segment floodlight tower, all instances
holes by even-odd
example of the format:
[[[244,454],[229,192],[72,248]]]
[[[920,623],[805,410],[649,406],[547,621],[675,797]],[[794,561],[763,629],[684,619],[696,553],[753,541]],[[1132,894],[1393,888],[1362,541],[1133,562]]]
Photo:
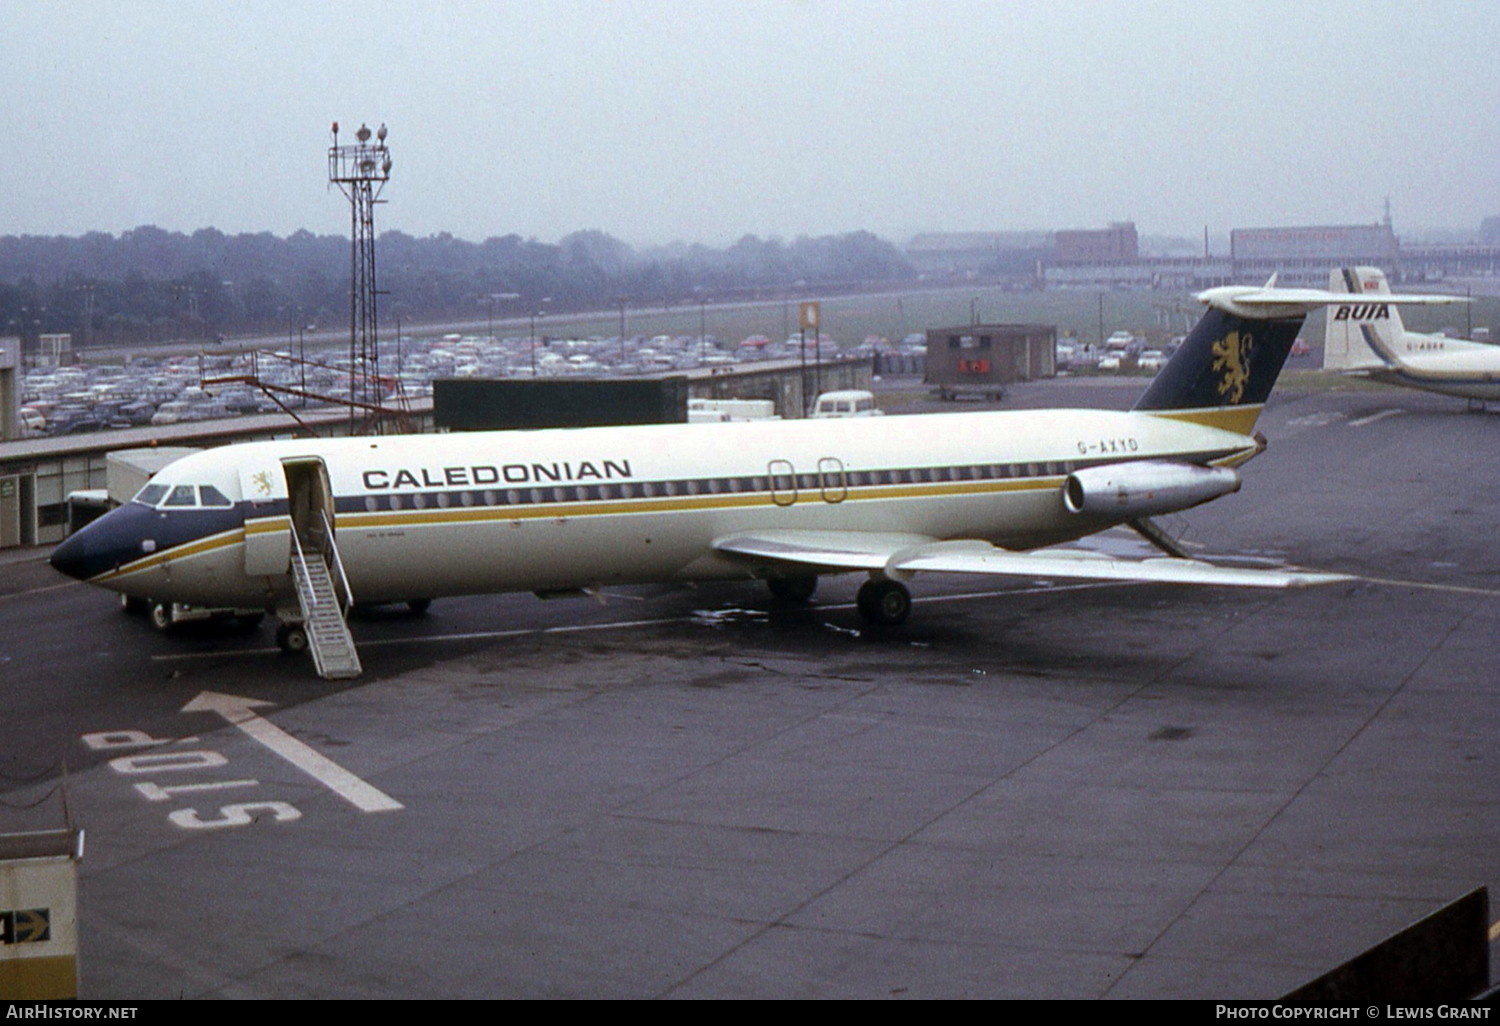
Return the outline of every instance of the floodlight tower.
[[[387,130],[383,123],[374,134],[363,123],[355,134],[357,143],[351,146],[338,145],[339,124],[335,121],[332,126],[333,143],[329,150],[329,178],[350,201],[352,218],[350,353],[350,434],[356,433],[358,411],[374,412],[383,402],[378,363],[377,291],[375,268],[374,207],[389,177],[392,161],[386,144]],[[372,430],[378,433],[382,426],[378,416],[371,416]]]

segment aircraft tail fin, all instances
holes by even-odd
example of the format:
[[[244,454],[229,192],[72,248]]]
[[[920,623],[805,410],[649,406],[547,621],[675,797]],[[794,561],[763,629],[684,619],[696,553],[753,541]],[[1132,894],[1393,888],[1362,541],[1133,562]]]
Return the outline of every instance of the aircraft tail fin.
[[[1209,292],[1199,297],[1210,306],[1179,348],[1156,377],[1133,409],[1187,419],[1248,434],[1274,385],[1305,318],[1306,310],[1271,316],[1212,303]],[[1274,280],[1265,287],[1274,290]]]
[[[1399,364],[1406,332],[1397,306],[1379,301],[1378,297],[1391,295],[1386,275],[1376,267],[1362,267],[1336,268],[1329,274],[1329,292],[1351,293],[1351,301],[1328,307],[1322,369],[1336,371],[1370,370]]]
[[[1441,297],[1412,297],[1392,295],[1385,274],[1377,268],[1361,266],[1330,271],[1329,291],[1349,295],[1348,300],[1330,306],[1326,321],[1323,370],[1352,372],[1399,368],[1409,356],[1437,351],[1450,352],[1478,347],[1483,344],[1409,331],[1404,327],[1398,304],[1424,298],[1430,302]],[[1462,297],[1445,297],[1447,302],[1462,302]]]
[[[1264,286],[1223,286],[1201,292],[1197,298],[1209,308],[1134,408],[1249,434],[1273,387],[1308,312],[1331,306],[1330,321],[1352,323],[1359,329],[1349,342],[1361,340],[1373,353],[1390,344],[1372,325],[1389,325],[1406,346],[1414,340],[1432,342],[1432,337],[1406,333],[1401,324],[1396,305],[1433,305],[1466,302],[1465,298],[1451,295],[1391,295],[1383,273],[1374,268],[1354,268],[1347,279],[1337,270],[1328,290],[1277,286],[1275,274]]]

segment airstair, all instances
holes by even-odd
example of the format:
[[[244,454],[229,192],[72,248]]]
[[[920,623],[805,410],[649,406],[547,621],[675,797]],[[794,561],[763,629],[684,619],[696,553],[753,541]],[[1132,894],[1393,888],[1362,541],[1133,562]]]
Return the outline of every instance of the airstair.
[[[332,528],[323,514],[324,530],[318,551],[306,552],[294,531],[295,550],[292,554],[292,566],[306,639],[319,676],[325,679],[348,679],[360,676],[362,669],[345,617],[346,609],[352,605],[352,599],[334,541]]]

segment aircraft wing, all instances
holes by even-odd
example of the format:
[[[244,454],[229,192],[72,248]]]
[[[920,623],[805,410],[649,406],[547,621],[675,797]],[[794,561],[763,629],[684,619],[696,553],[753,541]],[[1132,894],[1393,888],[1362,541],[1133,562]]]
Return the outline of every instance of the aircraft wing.
[[[831,531],[770,530],[735,534],[715,541],[715,550],[750,560],[826,572],[857,570],[876,571],[898,580],[922,571],[984,574],[1014,577],[1178,583],[1247,587],[1284,588],[1318,585],[1354,579],[1346,575],[1300,571],[1224,567],[1198,560],[1170,557],[1127,559],[1091,551],[1051,548],[1015,553],[981,541],[942,541],[918,535]]]

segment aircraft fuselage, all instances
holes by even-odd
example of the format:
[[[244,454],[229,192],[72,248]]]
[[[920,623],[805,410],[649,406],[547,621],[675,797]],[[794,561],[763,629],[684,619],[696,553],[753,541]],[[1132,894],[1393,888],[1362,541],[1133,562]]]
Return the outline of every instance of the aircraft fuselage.
[[[1254,438],[1165,413],[1053,410],[809,421],[625,427],[282,441],[246,444],[195,454],[171,465],[152,480],[157,490],[110,513],[60,548],[52,560],[60,569],[121,593],[163,601],[275,609],[293,601],[287,567],[294,522],[307,526],[312,509],[328,509],[338,552],[356,602],[379,602],[505,591],[548,591],[645,582],[766,576],[775,569],[716,551],[714,541],[737,532],[776,529],[860,531],[986,540],[1007,549],[1028,549],[1094,533],[1110,524],[1096,515],[1070,513],[1061,494],[1068,475],[1084,468],[1146,459],[1233,467],[1259,450]],[[326,476],[326,489],[308,488],[298,467]]]

